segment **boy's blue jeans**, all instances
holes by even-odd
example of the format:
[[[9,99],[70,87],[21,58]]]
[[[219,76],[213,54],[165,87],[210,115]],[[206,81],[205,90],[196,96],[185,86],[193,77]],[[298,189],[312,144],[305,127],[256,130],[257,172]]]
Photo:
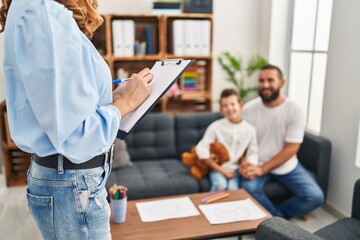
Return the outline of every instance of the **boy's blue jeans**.
[[[57,169],[43,167],[32,161],[31,165],[28,172],[28,189],[27,198],[30,211],[36,222],[41,232],[43,239],[55,239],[59,240],[66,239],[111,239],[109,217],[110,219],[110,210],[109,205],[106,199],[107,195],[105,183],[110,173],[110,164],[95,168],[80,170],[65,170],[62,172]]]
[[[241,183],[241,187],[245,189],[249,193],[263,206],[273,215],[285,218],[289,218],[304,215],[310,212],[323,204],[324,200],[324,194],[316,182],[299,162],[297,167],[289,173],[284,175],[268,174],[264,175],[253,180],[242,179]],[[268,180],[273,180],[277,181],[289,191],[293,196],[289,199],[276,206],[272,203],[264,193],[263,189],[265,184]]]
[[[217,191],[230,190],[234,190],[239,189],[240,174],[237,170],[235,171],[236,175],[234,178],[228,179],[223,175],[220,173],[216,171],[211,171],[209,174],[209,175],[211,182],[211,187],[210,191],[213,192]]]

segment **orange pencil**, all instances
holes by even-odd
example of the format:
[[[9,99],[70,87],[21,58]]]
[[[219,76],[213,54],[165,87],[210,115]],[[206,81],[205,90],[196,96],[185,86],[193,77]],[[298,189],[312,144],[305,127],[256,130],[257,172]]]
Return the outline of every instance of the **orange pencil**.
[[[229,193],[224,193],[226,194],[213,198],[212,198],[206,201],[206,203],[211,203],[221,199],[225,198],[229,196]]]

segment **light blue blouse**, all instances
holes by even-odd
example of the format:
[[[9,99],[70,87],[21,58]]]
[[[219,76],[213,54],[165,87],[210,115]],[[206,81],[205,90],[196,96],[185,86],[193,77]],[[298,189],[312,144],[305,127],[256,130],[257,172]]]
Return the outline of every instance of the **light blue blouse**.
[[[85,35],[81,32],[72,16],[72,12],[54,0],[13,0],[6,21],[4,41],[5,46],[4,61],[5,84],[7,107],[11,136],[21,150],[43,156],[59,153],[65,156],[75,163],[81,163],[108,150],[115,139],[121,118],[119,110],[111,104],[112,100],[111,74],[108,67],[103,59]]]

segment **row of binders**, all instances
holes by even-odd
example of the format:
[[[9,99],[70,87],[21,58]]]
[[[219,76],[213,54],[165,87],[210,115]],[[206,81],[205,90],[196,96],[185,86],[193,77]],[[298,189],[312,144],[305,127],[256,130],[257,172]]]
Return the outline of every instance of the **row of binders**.
[[[134,56],[135,33],[135,24],[133,20],[113,20],[112,22],[113,38],[113,48],[114,56]]]
[[[185,55],[189,56],[193,55],[200,56],[210,56],[211,40],[211,24],[210,20],[183,20],[179,19],[173,21],[173,50],[175,55],[185,56]],[[135,22],[132,20],[112,20],[113,40],[113,50],[114,56],[133,56],[139,52],[135,52],[137,43],[135,41]],[[145,29],[144,35],[146,50],[141,53],[143,54],[154,54],[153,43],[154,32],[150,26]]]
[[[183,20],[179,19],[173,21],[173,47],[175,55],[187,55],[206,56],[210,56],[211,40],[211,24],[210,20]]]

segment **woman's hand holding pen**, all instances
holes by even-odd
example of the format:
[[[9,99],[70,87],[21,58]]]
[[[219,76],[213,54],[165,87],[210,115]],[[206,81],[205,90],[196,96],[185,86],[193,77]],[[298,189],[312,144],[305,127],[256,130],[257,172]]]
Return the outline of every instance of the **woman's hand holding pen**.
[[[121,116],[124,117],[128,113],[135,110],[137,108],[149,97],[150,93],[150,89],[148,85],[152,80],[154,76],[150,72],[150,68],[146,68],[136,74],[132,74],[131,81],[128,81],[124,88],[121,85],[114,91],[113,96],[113,101],[114,99],[113,105],[117,107],[121,113]]]
[[[113,92],[113,102],[115,102],[119,99],[121,98],[121,97],[124,93],[126,85],[126,83],[122,83],[124,84],[119,84],[119,85]]]

